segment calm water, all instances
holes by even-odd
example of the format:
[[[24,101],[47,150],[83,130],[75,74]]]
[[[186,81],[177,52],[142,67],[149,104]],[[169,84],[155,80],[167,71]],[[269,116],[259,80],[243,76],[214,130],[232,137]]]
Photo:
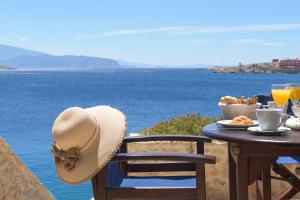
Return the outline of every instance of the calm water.
[[[54,195],[58,199],[90,199],[92,195],[90,183],[74,187],[65,184],[57,177],[49,149],[52,142],[51,131],[52,124],[57,115],[66,108],[72,106],[88,107],[102,104],[111,105],[122,110],[128,117],[130,132],[136,132],[144,127],[148,127],[161,120],[165,120],[175,116],[193,112],[199,112],[204,115],[211,116],[220,116],[217,104],[219,97],[223,95],[243,96],[250,96],[260,93],[270,93],[271,83],[300,82],[300,75],[278,74],[269,75],[255,74],[246,75],[236,74],[216,74],[204,71],[190,69],[186,70],[180,69],[131,69],[129,70],[115,70],[92,72],[7,72],[0,73],[0,136],[4,137],[13,149]]]

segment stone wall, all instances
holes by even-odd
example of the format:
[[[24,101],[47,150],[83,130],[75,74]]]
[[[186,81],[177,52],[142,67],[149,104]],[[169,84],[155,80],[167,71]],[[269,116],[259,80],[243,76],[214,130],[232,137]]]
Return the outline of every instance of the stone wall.
[[[213,143],[209,144],[205,144],[205,154],[210,155],[216,156],[217,160],[216,165],[206,165],[207,200],[222,200],[229,199],[228,192],[228,168],[227,161],[228,157],[227,152],[227,143]],[[157,152],[167,151],[172,152],[181,152],[192,153],[196,152],[196,146],[195,144],[179,142],[149,142],[147,143],[133,143],[129,144],[128,151],[131,152],[156,151]],[[289,188],[289,186],[286,182],[274,180],[272,180],[272,192],[273,198]],[[256,199],[255,192],[255,183],[249,187],[250,193],[250,199]],[[163,173],[148,173],[144,174],[138,173],[132,173],[132,175],[167,175],[164,171]],[[295,165],[286,166],[293,171],[296,166]],[[300,195],[296,195],[295,199],[300,199]],[[190,174],[190,172],[180,173],[181,174]],[[179,173],[167,173],[175,175]]]
[[[0,137],[0,200],[36,200],[34,199],[42,200],[51,200],[55,198],[52,195],[41,183],[38,179],[24,164],[9,147],[4,140]]]

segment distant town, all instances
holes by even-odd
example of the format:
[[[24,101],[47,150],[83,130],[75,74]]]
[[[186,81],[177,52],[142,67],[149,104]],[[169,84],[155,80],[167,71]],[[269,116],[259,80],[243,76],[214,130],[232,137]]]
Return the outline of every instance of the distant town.
[[[240,62],[238,66],[217,66],[212,68],[211,70],[216,73],[299,73],[300,71],[300,58],[295,58],[297,59],[274,59],[270,62],[259,63],[249,64],[245,64],[245,65],[241,63]]]

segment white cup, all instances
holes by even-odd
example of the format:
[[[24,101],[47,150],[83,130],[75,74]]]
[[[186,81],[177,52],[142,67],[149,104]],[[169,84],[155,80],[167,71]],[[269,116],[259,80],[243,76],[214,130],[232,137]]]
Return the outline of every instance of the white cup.
[[[270,108],[268,109],[256,109],[256,114],[260,129],[263,131],[276,131],[282,124],[282,115],[283,113],[281,109],[274,108]]]
[[[268,108],[277,108],[277,106],[275,102],[276,101],[268,101],[267,104],[268,104]]]

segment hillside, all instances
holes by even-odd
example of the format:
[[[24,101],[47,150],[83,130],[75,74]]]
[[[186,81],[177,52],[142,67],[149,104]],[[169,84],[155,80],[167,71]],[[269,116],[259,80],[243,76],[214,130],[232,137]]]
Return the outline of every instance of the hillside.
[[[121,67],[117,61],[112,59],[96,57],[84,56],[65,55],[61,56],[56,56],[48,54],[41,52],[28,50],[21,48],[4,45],[0,45],[0,65],[3,65],[20,69],[33,69],[38,70],[53,69],[57,70],[62,69],[66,69],[70,70],[75,69],[87,69],[110,68],[119,68]]]
[[[43,54],[45,55],[29,56],[18,56],[14,58],[0,61],[1,64],[18,68],[28,68],[51,69],[84,69],[111,68],[119,68],[120,66],[117,61],[110,59],[94,57],[82,56],[55,56],[49,55]]]
[[[0,71],[3,71],[12,70],[13,68],[5,66],[0,65]]]
[[[23,48],[16,47],[5,45],[0,44],[0,60],[12,59],[13,58],[19,56],[30,56],[41,55],[46,54],[41,52],[28,50]]]
[[[259,63],[249,64],[237,66],[217,66],[211,69],[213,72],[218,73],[299,73],[299,70],[292,69],[288,69],[280,68],[278,65],[278,64],[270,62],[267,62],[263,63]]]

